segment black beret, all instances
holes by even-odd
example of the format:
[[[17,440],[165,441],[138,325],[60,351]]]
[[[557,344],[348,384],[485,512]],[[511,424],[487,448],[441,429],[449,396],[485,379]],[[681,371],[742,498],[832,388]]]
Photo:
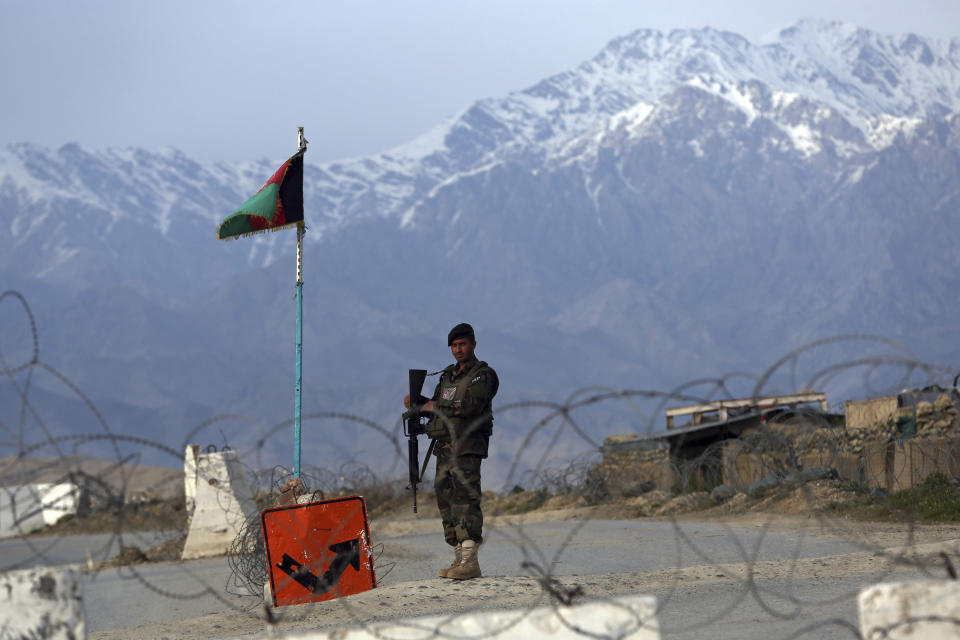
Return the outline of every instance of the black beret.
[[[451,330],[448,335],[448,346],[451,346],[453,341],[459,338],[467,338],[471,341],[475,342],[475,336],[473,327],[469,324],[465,323],[460,323]]]

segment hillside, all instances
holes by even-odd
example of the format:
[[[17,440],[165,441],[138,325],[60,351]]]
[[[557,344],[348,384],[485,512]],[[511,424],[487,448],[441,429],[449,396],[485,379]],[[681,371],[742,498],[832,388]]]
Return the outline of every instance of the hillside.
[[[339,412],[370,418],[393,434],[408,367],[441,368],[449,358],[442,339],[451,325],[467,319],[478,328],[479,355],[497,368],[502,382],[500,404],[529,399],[561,400],[574,390],[589,385],[667,390],[691,380],[740,371],[757,376],[780,356],[813,340],[840,334],[878,334],[897,340],[917,359],[947,366],[960,361],[957,251],[960,240],[960,41],[885,35],[838,23],[805,21],[783,31],[776,43],[760,45],[718,30],[636,31],[613,40],[593,58],[522,91],[480,101],[417,140],[380,154],[305,168],[309,229],[305,261],[304,411]],[[0,150],[0,287],[24,292],[37,320],[41,359],[61,371],[91,398],[116,432],[151,437],[178,451],[192,429],[220,412],[250,416],[201,429],[198,440],[242,447],[263,466],[286,461],[293,370],[293,233],[218,245],[213,226],[260,185],[282,159],[209,166],[173,150],[90,150],[71,143],[53,151],[26,143]],[[31,423],[19,431],[15,448],[61,433],[100,433],[103,426],[57,376],[24,370],[0,384],[4,424]],[[352,422],[319,416],[306,422],[310,460],[331,468],[393,445]],[[617,406],[584,417],[591,438],[660,425],[661,416]],[[10,298],[0,305],[3,353],[9,362],[28,360],[32,342],[25,315]],[[493,457],[505,469],[537,415],[518,408],[499,417]],[[817,353],[800,376],[872,353],[870,345],[843,343]],[[865,392],[863,368],[829,381],[834,403]],[[591,443],[569,437],[545,454],[568,458],[591,448]],[[43,415],[19,417],[25,387]],[[895,368],[871,384],[896,384],[902,371]],[[738,391],[752,392],[749,376]]]

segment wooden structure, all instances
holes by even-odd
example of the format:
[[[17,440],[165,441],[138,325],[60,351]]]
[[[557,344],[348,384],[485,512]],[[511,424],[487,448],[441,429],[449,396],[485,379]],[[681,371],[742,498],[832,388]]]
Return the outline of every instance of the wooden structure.
[[[666,413],[667,429],[673,429],[675,425],[675,416],[692,415],[692,425],[699,425],[704,423],[704,416],[708,414],[709,422],[725,422],[729,419],[731,410],[738,413],[759,410],[764,410],[781,407],[792,407],[800,404],[817,403],[825,414],[828,410],[825,394],[816,392],[802,392],[797,394],[782,396],[771,396],[721,400],[668,409]]]

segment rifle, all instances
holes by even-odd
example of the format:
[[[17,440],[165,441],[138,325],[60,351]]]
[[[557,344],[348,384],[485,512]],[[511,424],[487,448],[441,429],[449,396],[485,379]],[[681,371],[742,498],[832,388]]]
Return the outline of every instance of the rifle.
[[[425,433],[425,427],[419,422],[422,416],[420,409],[423,403],[422,388],[427,375],[427,370],[409,370],[409,385],[410,409],[403,414],[404,428],[404,434],[408,439],[409,488],[413,493],[413,511],[417,514],[417,488],[420,483],[434,445],[432,440],[424,460],[423,469],[419,467],[418,435]]]

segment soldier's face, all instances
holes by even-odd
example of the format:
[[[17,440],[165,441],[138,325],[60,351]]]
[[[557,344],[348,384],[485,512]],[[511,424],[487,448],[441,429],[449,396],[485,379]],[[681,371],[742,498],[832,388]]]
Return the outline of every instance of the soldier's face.
[[[451,351],[457,363],[462,363],[468,360],[473,356],[476,342],[465,338],[457,338],[451,344]]]

